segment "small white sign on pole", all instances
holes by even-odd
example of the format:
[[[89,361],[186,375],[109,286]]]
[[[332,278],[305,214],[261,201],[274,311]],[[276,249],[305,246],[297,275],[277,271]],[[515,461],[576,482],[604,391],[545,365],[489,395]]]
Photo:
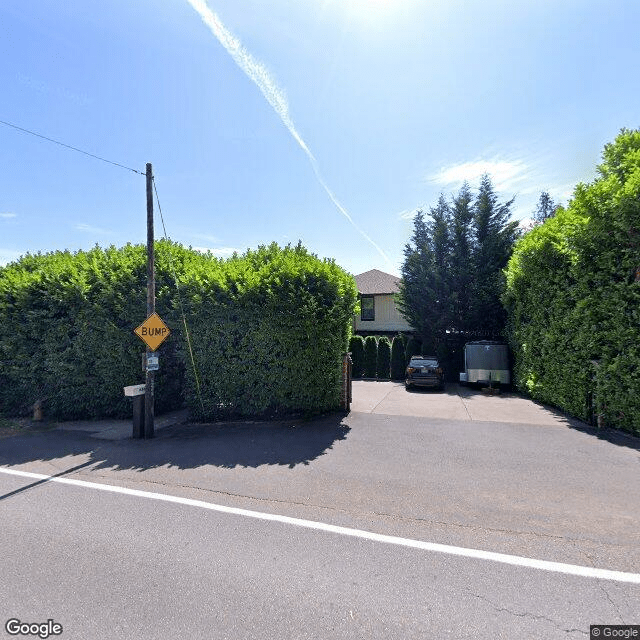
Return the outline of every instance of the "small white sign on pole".
[[[146,360],[146,371],[155,371],[159,369],[159,357],[155,353],[148,354]]]
[[[143,395],[145,394],[145,384],[141,384],[139,385],[135,385],[124,387],[124,395],[127,397],[133,397]]]

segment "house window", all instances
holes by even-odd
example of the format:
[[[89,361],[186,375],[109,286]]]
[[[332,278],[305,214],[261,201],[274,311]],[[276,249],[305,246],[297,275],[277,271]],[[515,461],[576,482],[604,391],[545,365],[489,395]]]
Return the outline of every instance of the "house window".
[[[374,296],[361,296],[361,321],[373,321],[375,318],[375,313]]]

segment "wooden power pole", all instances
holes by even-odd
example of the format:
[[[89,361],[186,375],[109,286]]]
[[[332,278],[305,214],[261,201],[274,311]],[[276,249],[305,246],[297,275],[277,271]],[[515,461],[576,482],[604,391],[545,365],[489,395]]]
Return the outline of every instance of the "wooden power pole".
[[[146,170],[147,225],[147,317],[151,316],[155,311],[155,284],[154,261],[154,233],[152,167],[152,163],[146,163]],[[154,371],[147,368],[146,373],[145,396],[145,411],[144,438],[154,438]],[[147,356],[152,352],[151,348],[147,346]]]

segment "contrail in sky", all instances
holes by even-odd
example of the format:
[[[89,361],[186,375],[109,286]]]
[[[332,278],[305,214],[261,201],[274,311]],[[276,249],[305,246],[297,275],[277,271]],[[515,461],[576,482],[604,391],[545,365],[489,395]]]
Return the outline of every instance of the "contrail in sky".
[[[225,27],[217,16],[208,6],[204,0],[187,0],[192,7],[200,16],[202,20],[244,73],[254,82],[306,155],[313,169],[316,178],[338,210],[343,214],[356,230],[370,243],[391,266],[391,261],[381,248],[371,239],[367,233],[358,226],[327,185],[319,169],[317,161],[298,132],[289,113],[289,105],[283,92],[274,81],[266,67],[249,53],[235,36]]]

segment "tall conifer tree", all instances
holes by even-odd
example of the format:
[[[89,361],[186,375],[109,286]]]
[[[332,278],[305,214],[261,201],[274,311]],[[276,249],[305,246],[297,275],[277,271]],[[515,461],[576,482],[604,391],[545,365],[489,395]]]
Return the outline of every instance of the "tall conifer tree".
[[[549,218],[553,217],[558,206],[551,197],[547,191],[542,191],[534,215],[534,222],[537,224],[542,224]]]
[[[473,279],[470,323],[474,330],[498,337],[504,329],[506,317],[500,298],[503,290],[503,270],[510,256],[517,234],[517,221],[510,222],[511,210],[514,198],[500,205],[489,175],[485,173],[481,180],[479,192],[473,207],[473,247],[471,264],[473,271]]]
[[[450,328],[452,323],[452,310],[450,302],[451,286],[450,278],[451,260],[450,256],[451,250],[451,234],[449,229],[451,222],[451,210],[445,198],[441,193],[436,207],[430,209],[431,219],[427,226],[433,254],[433,279],[435,299],[434,304],[437,321],[437,331],[438,335],[444,334],[446,330]]]
[[[429,349],[435,348],[436,335],[435,318],[435,308],[437,296],[435,290],[434,256],[429,226],[425,221],[423,211],[419,210],[414,218],[414,230],[410,241],[404,248],[405,261],[401,270],[402,275],[398,305],[401,312],[407,320],[417,331],[425,347]]]
[[[510,256],[517,234],[517,221],[509,221],[513,199],[500,204],[489,176],[483,175],[478,196],[474,200],[469,184],[465,182],[450,204],[442,194],[436,206],[431,208],[429,220],[421,210],[415,215],[413,236],[404,251],[405,256],[400,287],[399,308],[423,341],[423,350],[439,354],[448,334],[473,332],[498,337],[503,332],[505,317],[500,298],[503,285],[503,270]]]
[[[470,311],[472,296],[471,286],[473,281],[473,277],[471,261],[473,245],[473,235],[472,224],[473,218],[472,195],[469,185],[465,180],[458,194],[453,200],[451,211],[451,245],[450,268],[450,297],[452,328],[457,331],[468,331],[471,327]]]

